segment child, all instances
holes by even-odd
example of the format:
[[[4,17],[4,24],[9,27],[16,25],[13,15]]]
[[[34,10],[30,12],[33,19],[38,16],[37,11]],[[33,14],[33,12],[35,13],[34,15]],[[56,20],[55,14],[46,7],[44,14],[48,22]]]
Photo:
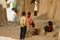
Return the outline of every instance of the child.
[[[28,11],[26,21],[27,31],[29,31],[33,20],[32,16],[31,18],[31,13],[29,12]]]
[[[35,25],[33,21],[32,22],[31,26],[32,24],[32,30],[31,34],[34,35],[39,35],[40,29],[36,28],[35,29]]]
[[[20,39],[23,40],[25,39],[26,31],[26,19],[25,15],[26,17],[26,12],[22,12],[22,17],[20,19],[21,31],[20,35]]]
[[[53,30],[53,25],[52,21],[49,21],[48,23],[48,27],[49,31],[47,32],[52,32]]]
[[[26,20],[27,32],[27,36],[31,36],[30,30],[31,28],[31,26],[33,19],[31,16],[31,13],[29,11],[27,14]]]
[[[44,28],[45,30],[45,32],[52,32],[53,30],[53,25],[52,21],[48,21],[48,25],[44,27],[46,28]]]

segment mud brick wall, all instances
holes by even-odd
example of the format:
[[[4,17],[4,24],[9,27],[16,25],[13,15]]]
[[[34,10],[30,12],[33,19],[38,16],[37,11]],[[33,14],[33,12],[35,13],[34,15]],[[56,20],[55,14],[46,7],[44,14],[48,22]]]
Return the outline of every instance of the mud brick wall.
[[[2,5],[0,5],[0,24],[2,21]]]
[[[0,23],[1,23],[5,24],[7,21],[6,10],[6,9],[1,6],[3,5],[0,5]]]
[[[6,12],[6,8],[2,8],[2,18],[4,25],[7,21],[7,17]]]

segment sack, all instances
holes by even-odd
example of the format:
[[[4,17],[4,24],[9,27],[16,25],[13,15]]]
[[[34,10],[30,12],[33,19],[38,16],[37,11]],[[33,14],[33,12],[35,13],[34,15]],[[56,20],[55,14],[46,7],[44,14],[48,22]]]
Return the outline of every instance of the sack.
[[[39,35],[39,30],[37,29],[33,29],[35,30],[30,33],[33,35]]]
[[[32,21],[31,25],[33,26],[31,27],[35,27],[35,25],[33,21]]]

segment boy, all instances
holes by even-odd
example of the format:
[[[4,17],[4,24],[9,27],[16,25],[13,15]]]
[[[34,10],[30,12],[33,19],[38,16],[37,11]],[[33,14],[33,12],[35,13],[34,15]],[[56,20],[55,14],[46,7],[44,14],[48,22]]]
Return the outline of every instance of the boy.
[[[52,21],[48,21],[48,26],[47,24],[44,28],[45,32],[45,34],[48,32],[52,32],[53,30],[53,25]]]
[[[25,39],[26,31],[26,19],[25,15],[26,17],[26,12],[22,12],[22,17],[20,19],[21,31],[20,35],[20,39],[23,40]]]

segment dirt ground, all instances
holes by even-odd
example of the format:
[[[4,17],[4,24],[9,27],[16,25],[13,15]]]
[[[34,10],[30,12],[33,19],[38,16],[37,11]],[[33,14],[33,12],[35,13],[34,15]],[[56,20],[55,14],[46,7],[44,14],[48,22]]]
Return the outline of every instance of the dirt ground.
[[[0,36],[10,37],[15,39],[20,40],[19,38],[20,36],[20,26],[15,24],[9,24],[11,25],[0,26]],[[26,37],[25,40],[59,40],[57,38],[59,37],[53,37],[45,35],[40,35],[42,34],[38,35],[35,35],[30,37]]]

